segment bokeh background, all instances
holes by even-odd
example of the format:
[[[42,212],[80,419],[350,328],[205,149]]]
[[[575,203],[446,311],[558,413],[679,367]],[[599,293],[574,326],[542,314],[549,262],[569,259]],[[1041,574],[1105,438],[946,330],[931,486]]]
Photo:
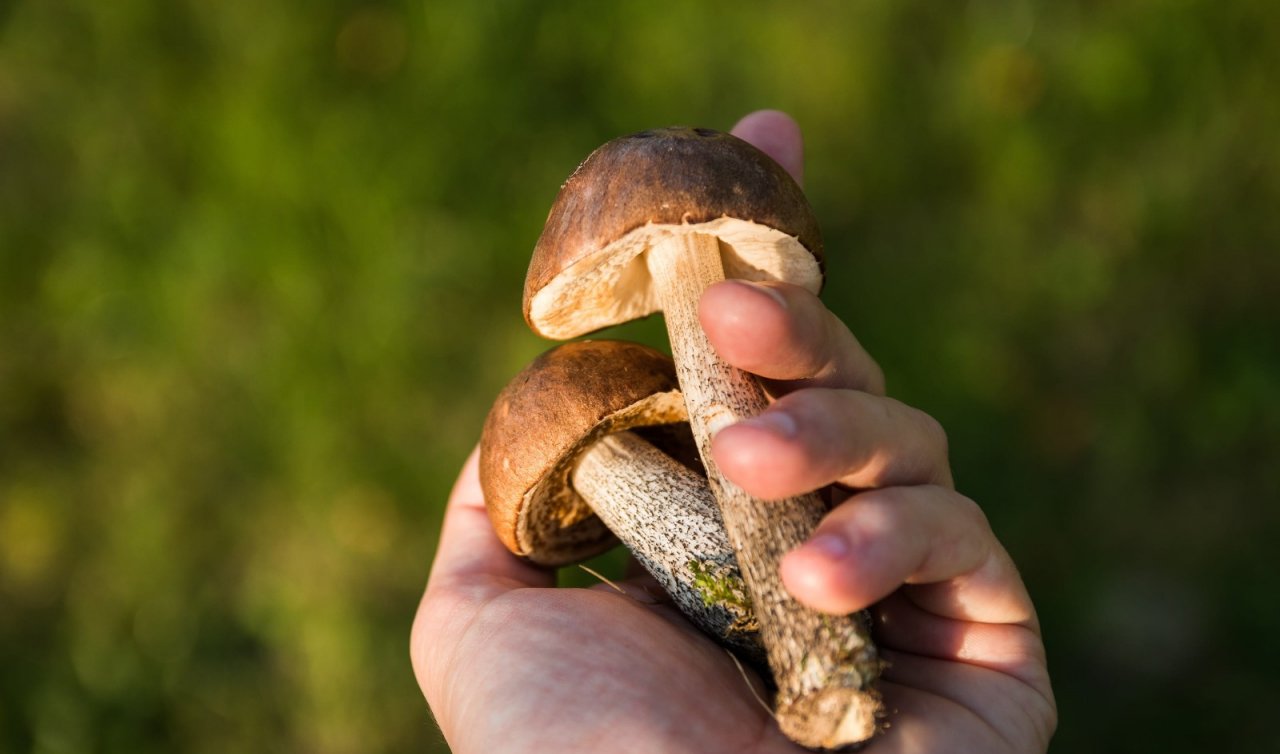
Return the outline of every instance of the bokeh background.
[[[828,238],[830,279],[823,297],[885,366],[892,394],[937,415],[949,430],[960,489],[981,502],[1021,567],[1040,608],[1063,720],[1053,751],[1280,752],[1280,598],[1276,575],[1280,493],[1280,6],[1264,2],[474,2],[0,0],[0,750],[7,752],[445,752],[409,670],[407,634],[434,547],[443,499],[496,391],[546,344],[526,331],[518,306],[526,260],[558,185],[592,148],[615,135],[674,122],[727,128],[745,111],[774,106],[794,113],[808,135],[808,191]],[[617,333],[662,345],[661,327],[647,322]]]

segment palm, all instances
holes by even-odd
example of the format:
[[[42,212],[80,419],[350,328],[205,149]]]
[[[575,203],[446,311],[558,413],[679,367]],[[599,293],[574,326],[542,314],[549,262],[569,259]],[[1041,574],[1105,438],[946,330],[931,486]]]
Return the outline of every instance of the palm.
[[[454,670],[448,694],[454,745],[461,751],[664,751],[803,752],[783,737],[758,698],[760,683],[751,671],[740,669],[727,653],[690,626],[667,604],[653,604],[642,585],[624,582],[625,595],[603,585],[590,589],[521,588],[494,592],[466,608],[473,614],[462,634],[439,638],[454,645],[450,653]],[[1014,676],[954,660],[891,652],[893,665],[882,683],[890,715],[888,730],[868,751],[1029,751],[1042,749],[1046,701]],[[912,625],[895,626],[900,631],[919,632],[934,618],[923,616]],[[936,655],[945,655],[948,648],[938,645]],[[512,731],[521,731],[515,744]]]
[[[476,611],[474,621],[457,643],[456,668],[467,668],[453,688],[449,703],[466,712],[452,721],[460,736],[453,742],[459,751],[785,751],[799,751],[783,739],[728,654],[659,605],[647,605],[606,588],[592,589],[518,589],[495,596]],[[505,737],[510,730],[521,730],[519,746]]]

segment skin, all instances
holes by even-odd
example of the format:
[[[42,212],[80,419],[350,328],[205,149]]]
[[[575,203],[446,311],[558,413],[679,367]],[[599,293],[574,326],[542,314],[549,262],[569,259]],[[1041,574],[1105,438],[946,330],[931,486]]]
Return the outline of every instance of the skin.
[[[881,682],[890,727],[862,750],[874,754],[917,752],[1044,752],[1057,721],[1036,613],[1018,572],[977,505],[954,490],[943,429],[930,416],[885,396],[883,372],[847,329],[817,298],[797,286],[729,281],[706,290],[700,305],[701,322],[714,348],[727,362],[761,377],[775,400],[762,416],[723,429],[712,441],[715,458],[730,480],[768,500],[827,486],[837,503],[810,540],[785,558],[780,573],[789,592],[813,608],[837,615],[871,606],[878,642],[890,664]],[[553,573],[530,566],[510,554],[493,534],[483,503],[473,453],[452,492],[429,582],[414,625],[411,649],[416,678],[453,752],[803,752],[784,738],[758,700],[760,681],[688,624],[645,577],[588,589],[555,589]],[[748,115],[734,129],[800,178],[802,147],[798,126],[785,114],[766,110]]]

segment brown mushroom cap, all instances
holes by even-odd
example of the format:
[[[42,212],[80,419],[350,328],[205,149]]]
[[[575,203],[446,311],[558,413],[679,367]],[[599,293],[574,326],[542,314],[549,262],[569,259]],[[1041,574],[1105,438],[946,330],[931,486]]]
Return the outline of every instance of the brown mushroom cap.
[[[714,235],[720,238],[726,277],[753,280],[785,280],[817,292],[822,283],[822,240],[815,217],[801,189],[784,169],[757,148],[729,134],[701,128],[669,128],[642,132],[614,140],[595,150],[567,180],[556,199],[533,256],[524,288],[524,316],[534,332],[562,340],[650,314],[659,310],[643,254],[662,235],[696,232]]]
[[[583,341],[564,344],[539,356],[503,389],[486,419],[481,440],[480,475],[488,510],[498,536],[511,551],[543,565],[556,566],[580,561],[610,548],[616,540],[568,481],[578,454],[607,434],[633,428],[675,424],[688,420],[670,357],[642,345],[618,341]]]

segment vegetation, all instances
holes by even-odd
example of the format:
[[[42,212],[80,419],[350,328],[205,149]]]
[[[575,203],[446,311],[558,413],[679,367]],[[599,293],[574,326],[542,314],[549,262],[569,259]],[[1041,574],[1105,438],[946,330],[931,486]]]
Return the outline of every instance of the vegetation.
[[[719,563],[713,560],[700,561],[692,560],[685,565],[693,575],[693,584],[706,606],[722,606],[728,614],[734,617],[734,621],[728,628],[725,635],[731,635],[741,632],[759,632],[759,626],[744,581],[735,563]]]
[[[823,296],[885,367],[892,394],[937,416],[949,430],[958,486],[981,504],[1020,565],[1040,608],[1063,721],[1054,751],[1280,751],[1275,540],[1280,531],[1280,6],[1259,2],[700,2],[273,2],[0,0],[0,752],[444,752],[411,674],[406,642],[448,489],[498,388],[547,344],[528,332],[518,310],[525,264],[557,187],[589,150],[618,134],[676,122],[725,128],[750,109],[776,106],[796,115],[808,137],[807,189],[826,232],[830,278]],[[662,345],[660,326],[647,321],[611,333]]]

